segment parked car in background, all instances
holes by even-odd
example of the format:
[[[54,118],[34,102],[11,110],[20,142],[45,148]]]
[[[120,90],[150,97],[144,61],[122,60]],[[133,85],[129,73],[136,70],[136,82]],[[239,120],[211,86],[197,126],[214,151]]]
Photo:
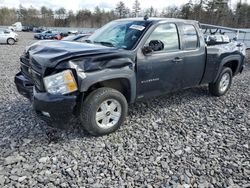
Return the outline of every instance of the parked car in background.
[[[34,38],[42,40],[45,39],[52,39],[57,35],[60,33],[56,30],[46,30],[48,31],[44,31],[40,33],[36,33],[34,36]]]
[[[22,27],[22,31],[25,32],[29,32],[33,31],[34,27],[33,25],[25,25]]]
[[[62,39],[64,41],[74,41],[83,42],[87,39],[88,39],[89,36],[91,36],[91,34],[78,34],[76,35],[70,35]]]
[[[13,24],[11,25],[13,26],[9,26],[8,29],[12,31],[22,31],[22,23],[21,22],[17,22]]]
[[[17,42],[18,40],[18,34],[17,34],[14,32],[10,30],[6,29],[0,29],[0,43],[8,44],[10,45],[14,45],[16,41]]]
[[[54,36],[54,39],[58,40],[62,40],[63,38],[68,36],[70,34],[66,33],[62,33],[64,32],[60,33]]]
[[[47,30],[45,27],[37,27],[39,28],[34,28],[34,32],[39,33],[40,33]]]
[[[72,30],[68,31],[68,34],[76,34],[80,33],[76,30]]]

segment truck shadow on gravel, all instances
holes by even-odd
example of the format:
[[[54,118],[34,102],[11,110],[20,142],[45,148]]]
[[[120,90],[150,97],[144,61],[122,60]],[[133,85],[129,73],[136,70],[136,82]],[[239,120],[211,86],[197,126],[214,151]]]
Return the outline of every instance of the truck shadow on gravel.
[[[208,91],[208,90],[207,86],[199,86],[201,87],[196,87],[174,92],[150,99],[146,101],[142,101],[131,104],[129,110],[129,114],[133,113],[138,107],[145,106],[145,111],[139,110],[143,113],[138,114],[141,116],[146,114],[145,113],[149,110],[156,109],[159,107],[164,108],[171,108],[174,104],[174,106],[182,104],[184,102],[196,100],[214,98]]]
[[[67,129],[58,129],[50,127],[44,122],[38,118],[32,108],[31,104],[29,104],[29,101],[11,101],[14,103],[2,106],[6,106],[1,109],[2,114],[4,114],[2,118],[6,120],[6,121],[1,122],[0,126],[1,134],[0,138],[7,140],[18,140],[26,138],[33,140],[36,140],[36,143],[50,144],[51,143],[57,143],[61,141],[86,138],[91,138],[92,136],[88,134],[85,130],[83,130],[79,119],[75,119],[71,121]],[[127,119],[133,120],[132,116],[141,117],[160,108],[166,108],[170,109],[174,106],[179,105],[184,102],[196,100],[200,100],[203,98],[213,98],[208,93],[206,85],[201,87],[198,87],[184,90],[165,95],[145,101],[140,101],[129,105],[129,110]],[[125,131],[122,129],[126,129],[126,126],[130,126],[131,122],[126,121],[124,125],[120,131]]]

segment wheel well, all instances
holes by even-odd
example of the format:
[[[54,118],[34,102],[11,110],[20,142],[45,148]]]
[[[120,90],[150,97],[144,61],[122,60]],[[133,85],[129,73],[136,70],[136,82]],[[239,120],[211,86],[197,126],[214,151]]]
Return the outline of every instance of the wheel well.
[[[129,80],[124,78],[117,78],[119,79],[104,80],[106,81],[99,82],[91,86],[88,90],[86,94],[87,95],[93,91],[94,90],[103,87],[107,87],[112,88],[117,90],[123,94],[127,100],[128,103],[131,99],[131,88],[129,82]]]
[[[238,61],[234,60],[236,61],[231,61],[226,63],[225,65],[224,63],[224,67],[228,67],[231,68],[233,75],[235,75],[238,65]]]

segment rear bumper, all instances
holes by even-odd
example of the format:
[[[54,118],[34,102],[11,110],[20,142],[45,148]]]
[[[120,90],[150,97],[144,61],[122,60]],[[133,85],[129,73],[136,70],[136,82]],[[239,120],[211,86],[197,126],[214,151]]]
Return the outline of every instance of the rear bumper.
[[[18,73],[15,77],[15,82],[18,92],[30,100],[32,104],[33,108],[39,117],[48,123],[48,124],[58,128],[66,128],[67,124],[71,119],[73,116],[74,107],[76,106],[76,98],[78,98],[74,95],[67,96],[63,95],[53,95],[46,92],[37,92],[34,88],[34,86],[21,74],[23,73]]]

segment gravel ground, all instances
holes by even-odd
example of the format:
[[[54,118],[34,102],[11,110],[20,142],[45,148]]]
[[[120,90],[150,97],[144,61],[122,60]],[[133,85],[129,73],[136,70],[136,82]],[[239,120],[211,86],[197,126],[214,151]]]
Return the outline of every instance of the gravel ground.
[[[63,131],[56,131],[49,128],[33,114],[28,100],[18,94],[13,82],[14,76],[19,70],[19,57],[24,50],[25,46],[34,42],[30,33],[20,33],[20,41],[15,46],[0,45],[0,65],[1,69],[0,96],[0,187],[102,187],[175,187],[179,188],[198,187],[250,187],[250,66],[248,66],[242,74],[235,77],[232,87],[228,94],[220,98],[212,97],[205,86],[187,90],[150,100],[146,102],[140,102],[130,106],[129,115],[125,124],[121,129],[111,135],[100,137],[91,137],[79,128],[79,123],[75,123],[71,129]]]

